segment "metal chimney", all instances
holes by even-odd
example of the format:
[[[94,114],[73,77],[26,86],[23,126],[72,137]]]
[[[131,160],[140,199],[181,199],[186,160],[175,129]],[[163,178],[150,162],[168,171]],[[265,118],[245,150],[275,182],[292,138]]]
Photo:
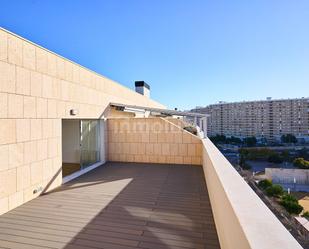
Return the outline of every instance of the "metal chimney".
[[[146,82],[142,81],[135,81],[135,90],[136,92],[145,96],[149,98],[150,96],[150,87]]]

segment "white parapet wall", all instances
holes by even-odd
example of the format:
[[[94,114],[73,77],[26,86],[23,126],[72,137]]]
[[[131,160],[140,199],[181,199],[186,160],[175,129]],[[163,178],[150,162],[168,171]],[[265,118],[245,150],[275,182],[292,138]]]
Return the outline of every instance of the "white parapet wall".
[[[299,249],[303,248],[299,244],[255,193],[221,153],[208,138],[203,139],[203,165],[205,177],[210,199],[215,222],[220,243],[222,249],[275,249],[279,248],[292,249]]]

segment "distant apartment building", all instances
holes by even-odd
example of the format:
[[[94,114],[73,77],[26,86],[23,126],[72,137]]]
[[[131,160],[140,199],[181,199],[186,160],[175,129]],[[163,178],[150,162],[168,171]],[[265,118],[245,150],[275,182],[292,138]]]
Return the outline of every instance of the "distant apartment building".
[[[236,102],[232,103],[221,102],[204,107],[196,107],[193,111],[211,115],[208,119],[208,135],[211,136],[218,134],[229,136],[245,137],[250,136],[255,136],[258,138],[265,138],[269,140],[277,140],[284,134],[293,134],[299,139],[309,141],[309,98],[288,99],[272,100],[270,97],[265,100],[257,101]]]

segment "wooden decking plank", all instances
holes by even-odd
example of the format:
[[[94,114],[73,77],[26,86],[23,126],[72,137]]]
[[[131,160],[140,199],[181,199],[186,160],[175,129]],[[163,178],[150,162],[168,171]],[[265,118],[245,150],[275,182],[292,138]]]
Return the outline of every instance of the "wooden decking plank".
[[[198,167],[173,165],[159,165],[124,163],[109,163],[105,166],[97,169],[59,188],[7,213],[0,217],[0,248],[34,248],[88,249],[92,248],[125,249],[142,248],[146,249],[175,248],[183,249],[198,248],[220,249],[202,169]]]

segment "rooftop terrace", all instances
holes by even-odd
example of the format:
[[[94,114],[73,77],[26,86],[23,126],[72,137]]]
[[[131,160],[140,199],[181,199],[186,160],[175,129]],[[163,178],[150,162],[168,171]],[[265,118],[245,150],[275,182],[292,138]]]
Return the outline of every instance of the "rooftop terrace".
[[[142,248],[204,248],[211,249],[220,248],[203,174],[202,167],[196,166],[181,165],[121,163],[107,163],[106,165],[90,172],[64,185],[52,192],[31,201],[5,214],[0,217],[0,248],[67,248],[115,248],[119,249]]]

